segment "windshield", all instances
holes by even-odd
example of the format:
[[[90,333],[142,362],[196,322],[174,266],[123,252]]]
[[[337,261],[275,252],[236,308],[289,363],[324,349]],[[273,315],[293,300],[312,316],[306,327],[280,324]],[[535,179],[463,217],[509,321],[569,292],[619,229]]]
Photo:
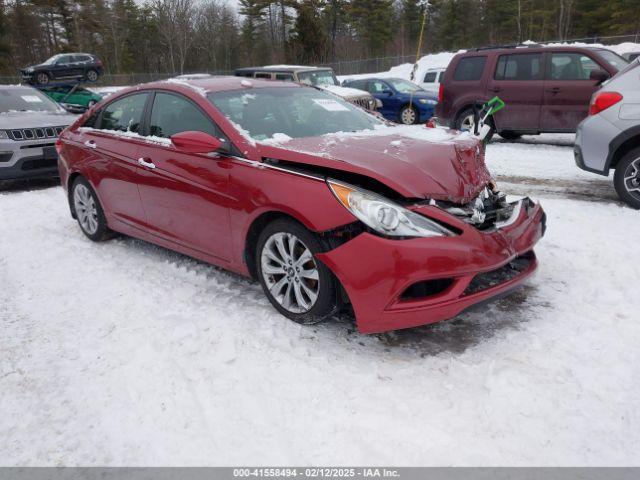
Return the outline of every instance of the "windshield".
[[[383,123],[375,117],[333,95],[311,88],[272,88],[265,88],[228,91],[208,94],[209,100],[229,119],[240,127],[252,138],[259,141],[271,138],[276,134],[283,134],[291,138],[312,137],[330,133],[369,130]]]
[[[0,89],[0,112],[3,113],[21,111],[39,111],[59,113],[65,111],[46,96],[37,90],[32,88],[10,88],[8,89]]]
[[[57,60],[63,56],[62,54],[58,54],[51,57],[44,62],[42,63],[48,65],[54,64]]]
[[[391,84],[398,92],[405,93],[409,93],[418,91],[422,91],[423,89],[417,85],[406,80],[400,79],[395,79],[387,79],[387,82]]]
[[[623,58],[612,51],[603,49],[598,51],[598,54],[608,63],[615,68],[620,71],[630,63]]]
[[[300,72],[297,74],[299,82],[304,84],[316,86],[329,85],[340,85],[334,75],[332,70],[316,70],[312,71]]]

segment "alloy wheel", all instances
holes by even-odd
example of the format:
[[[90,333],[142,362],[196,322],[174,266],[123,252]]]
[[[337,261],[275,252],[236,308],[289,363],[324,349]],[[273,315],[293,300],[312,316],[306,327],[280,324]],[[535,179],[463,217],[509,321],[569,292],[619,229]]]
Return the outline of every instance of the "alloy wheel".
[[[463,131],[468,131],[472,133],[474,132],[475,128],[475,119],[473,114],[472,114],[465,116],[462,120],[460,126],[460,130]]]
[[[309,248],[297,237],[290,233],[279,232],[270,236],[265,243],[261,255],[261,270],[263,278],[271,296],[285,309],[292,313],[305,313],[312,309],[318,298],[320,287],[320,277],[317,264]]]
[[[49,76],[45,73],[39,73],[36,78],[37,78],[37,83],[43,85],[48,83],[49,81]]]
[[[402,110],[401,115],[401,119],[403,124],[405,124],[410,125],[415,123],[416,119],[416,114],[413,108],[409,107],[407,107]]]
[[[624,184],[627,192],[635,198],[640,199],[640,157],[629,164],[625,172],[624,179]]]
[[[98,75],[95,71],[91,70],[86,74],[87,79],[91,82],[95,82],[97,80],[98,76]]]
[[[74,190],[73,196],[74,200],[74,208],[79,222],[83,230],[89,235],[94,235],[98,229],[98,214],[96,204],[92,194],[86,186],[82,184],[77,184]]]

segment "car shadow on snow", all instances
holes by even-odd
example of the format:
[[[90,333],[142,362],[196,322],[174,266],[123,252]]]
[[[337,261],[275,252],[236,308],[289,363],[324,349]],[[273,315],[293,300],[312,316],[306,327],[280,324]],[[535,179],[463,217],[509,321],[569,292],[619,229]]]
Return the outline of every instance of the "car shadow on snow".
[[[528,283],[491,302],[472,307],[453,319],[424,326],[372,335],[362,335],[356,330],[353,316],[347,313],[341,314],[324,323],[314,326],[318,334],[323,330],[331,330],[336,335],[343,335],[348,342],[357,342],[361,347],[379,349],[388,352],[402,350],[418,354],[421,358],[447,353],[457,355],[492,338],[501,336],[510,331],[518,330],[527,322],[535,318],[534,307],[550,308],[550,304],[536,299],[537,285]]]
[[[378,334],[366,335],[358,332],[353,313],[343,312],[321,323],[303,327],[309,333],[303,336],[314,340],[314,344],[321,346],[324,341],[335,341],[339,344],[354,346],[361,352],[375,354],[405,352],[411,356],[418,355],[422,358],[446,353],[453,354],[462,354],[468,349],[494,338],[519,329],[535,316],[536,307],[549,308],[549,304],[536,298],[537,286],[533,283],[526,284],[497,299],[471,308],[451,320],[424,326]],[[244,307],[272,310],[258,282],[168,249],[123,235],[114,241],[127,248],[139,250],[142,255],[151,256],[155,260],[167,262],[174,268],[195,273],[198,277],[203,276],[215,291],[224,291],[225,304],[231,305],[241,301]],[[276,316],[284,322],[289,322],[284,317]]]
[[[490,143],[494,144],[517,144],[540,145],[560,146],[573,147],[575,140],[575,134],[544,134],[542,135],[525,135],[517,139],[508,140],[498,136],[494,136]]]
[[[56,177],[49,178],[24,179],[8,180],[0,180],[0,194],[6,194],[37,190],[60,186],[60,180]]]

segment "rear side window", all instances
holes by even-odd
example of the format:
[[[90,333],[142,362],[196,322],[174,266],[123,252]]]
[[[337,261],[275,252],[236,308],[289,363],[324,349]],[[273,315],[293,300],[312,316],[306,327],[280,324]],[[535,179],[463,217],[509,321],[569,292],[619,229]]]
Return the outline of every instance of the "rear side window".
[[[427,72],[424,78],[424,83],[434,83],[436,79],[437,75],[437,72]]]
[[[599,65],[592,59],[584,54],[576,53],[554,53],[550,55],[547,79],[564,81],[577,80],[589,80],[591,71],[600,69]]]
[[[126,96],[111,103],[104,108],[100,123],[100,129],[139,133],[145,105],[148,95],[147,93],[140,93]]]
[[[538,53],[526,54],[500,55],[494,76],[495,80],[514,80],[518,81],[531,80],[538,80],[542,79],[542,55]]]
[[[271,74],[269,73],[256,73],[255,76],[255,78],[270,79],[271,79]]]
[[[459,81],[476,81],[481,79],[486,61],[486,56],[477,56],[475,57],[467,57],[463,58],[459,61],[454,74],[454,80]]]
[[[358,81],[352,81],[345,84],[347,87],[356,89],[367,90],[367,81],[363,81],[362,80]]]

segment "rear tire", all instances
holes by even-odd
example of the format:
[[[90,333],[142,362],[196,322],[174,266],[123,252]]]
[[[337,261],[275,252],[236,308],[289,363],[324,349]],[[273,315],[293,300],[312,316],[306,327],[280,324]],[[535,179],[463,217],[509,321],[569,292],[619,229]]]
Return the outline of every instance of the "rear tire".
[[[97,81],[99,76],[96,70],[88,70],[86,73],[85,78],[86,76],[86,80],[93,83]]]
[[[503,139],[508,140],[516,140],[522,137],[522,134],[518,133],[518,132],[507,130],[503,130],[505,131],[500,131],[499,134]]]
[[[112,231],[108,228],[104,212],[102,208],[95,192],[87,180],[82,177],[77,177],[73,183],[70,196],[72,204],[73,212],[83,233],[91,240],[97,242],[106,240],[112,236]]]
[[[269,301],[281,314],[297,323],[308,325],[319,323],[337,312],[339,303],[339,284],[329,269],[314,256],[324,251],[319,237],[291,219],[283,218],[272,221],[260,234],[256,248],[255,261],[258,278]]]
[[[471,107],[469,107],[460,112],[457,117],[454,125],[457,130],[464,131],[468,131],[473,133],[475,125],[474,113],[474,109]],[[495,128],[492,121],[490,116],[488,122],[491,127],[491,129],[484,140],[489,143],[495,132]]]
[[[634,209],[640,209],[640,148],[636,148],[625,155],[619,162],[616,168],[614,176],[614,186],[617,193],[621,200],[622,200]]]

